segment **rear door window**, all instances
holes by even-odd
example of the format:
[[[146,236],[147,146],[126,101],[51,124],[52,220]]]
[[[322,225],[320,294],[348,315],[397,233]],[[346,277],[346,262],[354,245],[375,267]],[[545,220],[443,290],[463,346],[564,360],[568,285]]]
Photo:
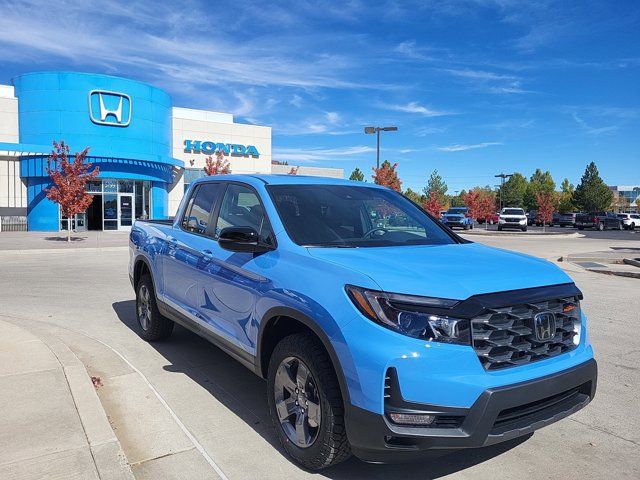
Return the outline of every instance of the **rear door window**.
[[[217,198],[220,192],[220,183],[206,183],[197,186],[190,199],[185,210],[181,224],[183,229],[190,232],[205,235],[209,225],[210,217],[216,203]]]

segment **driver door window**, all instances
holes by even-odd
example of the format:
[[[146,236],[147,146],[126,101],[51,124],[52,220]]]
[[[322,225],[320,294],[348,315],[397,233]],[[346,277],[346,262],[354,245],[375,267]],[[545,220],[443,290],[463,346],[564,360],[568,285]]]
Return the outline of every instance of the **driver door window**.
[[[272,244],[274,243],[273,233],[267,220],[261,203],[256,193],[251,189],[245,186],[236,184],[230,184],[227,189],[221,205],[216,227],[216,237],[220,234],[221,230],[225,228],[235,226],[250,227],[256,230],[265,242]]]

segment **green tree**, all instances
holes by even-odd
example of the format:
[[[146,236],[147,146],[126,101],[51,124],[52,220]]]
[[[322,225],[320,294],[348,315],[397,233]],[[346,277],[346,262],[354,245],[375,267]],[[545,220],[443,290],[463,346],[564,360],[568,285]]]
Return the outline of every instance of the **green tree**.
[[[463,190],[457,195],[455,195],[449,196],[449,203],[451,207],[459,207],[466,206],[464,198],[465,198],[467,191]]]
[[[560,213],[569,213],[575,210],[574,198],[574,187],[566,177],[561,184],[561,191],[559,194],[559,199],[558,203],[557,208]]]
[[[528,183],[525,177],[521,174],[516,172],[501,186],[502,203],[503,207],[507,207],[524,208],[524,199]]]
[[[427,197],[425,197],[414,191],[410,188],[407,188],[403,195],[415,203],[419,205],[421,205],[423,201]]]
[[[436,169],[430,175],[427,185],[423,189],[424,196],[429,198],[430,192],[435,192],[439,201],[443,204],[446,200],[446,194],[448,187]]]
[[[537,209],[538,206],[536,194],[552,194],[555,190],[555,183],[549,171],[543,172],[538,168],[530,178],[524,197],[524,203],[527,209]]]
[[[613,193],[599,175],[598,169],[594,162],[591,162],[586,168],[580,183],[576,188],[574,194],[574,200],[577,207],[588,213],[607,210],[611,205],[613,197]]]
[[[357,166],[352,172],[349,178],[349,180],[362,182],[365,181],[364,178],[364,174]]]

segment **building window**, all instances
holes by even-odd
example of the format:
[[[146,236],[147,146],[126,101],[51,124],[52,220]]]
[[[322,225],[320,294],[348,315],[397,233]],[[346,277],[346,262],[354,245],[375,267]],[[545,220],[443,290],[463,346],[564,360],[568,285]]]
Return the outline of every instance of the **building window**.
[[[189,185],[197,179],[202,178],[206,176],[206,174],[202,168],[197,169],[195,168],[185,168],[183,176],[184,182],[184,193],[188,190]]]

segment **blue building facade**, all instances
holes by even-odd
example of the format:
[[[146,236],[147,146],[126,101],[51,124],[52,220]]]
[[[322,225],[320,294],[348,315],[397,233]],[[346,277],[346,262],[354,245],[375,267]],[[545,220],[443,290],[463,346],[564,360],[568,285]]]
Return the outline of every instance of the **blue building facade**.
[[[168,190],[175,176],[180,174],[184,166],[182,161],[172,157],[172,99],[165,91],[142,82],[105,75],[69,72],[40,72],[21,75],[12,80],[18,102],[19,143],[0,143],[0,150],[11,151],[20,158],[20,174],[27,187],[27,213],[29,230],[56,231],[67,228],[116,230],[129,228],[136,218],[165,218],[168,214]],[[89,147],[87,161],[100,169],[98,180],[87,184],[87,190],[95,195],[93,203],[87,212],[72,219],[60,218],[58,205],[46,198],[45,190],[51,183],[46,170],[48,153],[52,150],[52,142],[64,140],[74,153]]]

